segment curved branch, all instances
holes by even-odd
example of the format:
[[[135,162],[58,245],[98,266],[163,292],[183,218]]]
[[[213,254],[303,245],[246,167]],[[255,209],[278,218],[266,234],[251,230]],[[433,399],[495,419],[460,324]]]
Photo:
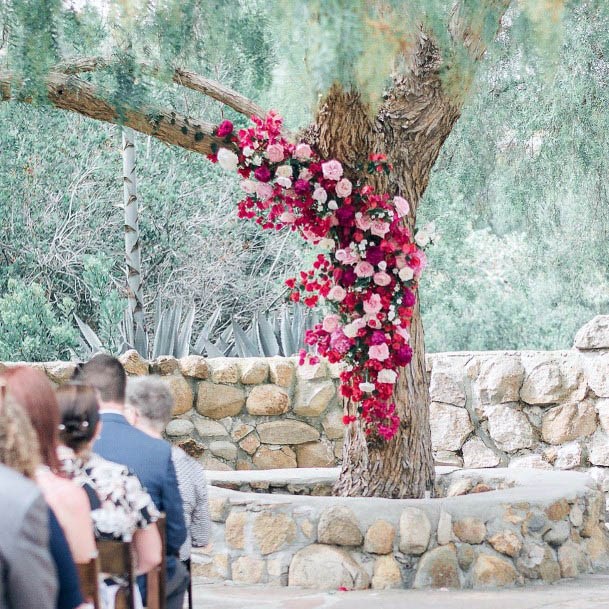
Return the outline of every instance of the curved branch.
[[[93,119],[129,127],[141,133],[152,136],[166,143],[202,154],[211,154],[220,146],[230,148],[224,141],[213,134],[214,125],[182,115],[170,110],[154,107],[136,108],[126,105],[119,109],[107,100],[108,96],[104,90],[70,75],[53,72],[48,75],[46,80],[48,99],[55,107],[75,112]],[[20,82],[11,72],[0,72],[0,100],[5,101],[13,99],[13,87]],[[31,102],[28,98],[20,101]]]
[[[173,82],[177,84],[201,93],[218,101],[249,118],[255,116],[262,118],[267,114],[264,108],[232,89],[189,70],[175,67],[172,77]],[[116,58],[90,57],[59,64],[54,71],[73,75],[85,72],[91,72],[104,69],[118,62]],[[155,75],[160,72],[159,67],[146,63],[139,63],[138,67],[144,72]]]

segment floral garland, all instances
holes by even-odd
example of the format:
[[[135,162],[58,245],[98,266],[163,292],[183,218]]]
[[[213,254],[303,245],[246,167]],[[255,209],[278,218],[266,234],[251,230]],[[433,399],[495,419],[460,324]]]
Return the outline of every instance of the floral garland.
[[[252,117],[253,125],[236,133],[231,122],[225,119],[215,130],[216,135],[238,152],[220,146],[208,158],[225,169],[239,172],[246,196],[238,205],[238,217],[254,220],[265,229],[280,229],[286,226],[298,231],[306,241],[327,251],[318,255],[312,269],[286,281],[292,301],[314,307],[323,299],[332,312],[306,334],[306,342],[330,362],[344,361],[348,366],[341,374],[341,395],[358,403],[358,411],[369,438],[389,440],[396,434],[400,422],[392,398],[399,368],[409,364],[412,357],[409,330],[415,304],[418,280],[427,262],[422,248],[434,240],[432,225],[418,231],[414,239],[403,219],[409,212],[409,203],[403,197],[376,193],[370,185],[348,180],[338,159],[324,160],[306,143],[292,144],[281,136],[282,118],[271,111],[264,119]],[[392,169],[382,154],[370,155],[367,172],[388,172]],[[316,364],[318,357],[300,352],[300,363]],[[347,425],[356,419],[354,415],[344,415],[343,422]]]

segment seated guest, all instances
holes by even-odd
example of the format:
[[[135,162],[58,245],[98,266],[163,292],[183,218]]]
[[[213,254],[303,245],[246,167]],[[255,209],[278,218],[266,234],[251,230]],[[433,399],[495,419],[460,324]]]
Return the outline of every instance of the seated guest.
[[[0,401],[0,496],[0,514],[11,514],[10,541],[14,546],[12,551],[0,522],[0,570],[10,576],[5,579],[5,589],[0,585],[0,608],[36,607],[62,609],[84,608],[77,571],[62,529],[52,511],[47,506],[33,482],[27,483],[25,492],[21,488],[26,478],[33,479],[39,461],[36,435],[27,417],[21,408],[8,398]],[[19,504],[20,500],[31,501],[29,509],[23,510]],[[2,603],[5,596],[9,604]],[[8,474],[12,471],[22,475]]]
[[[208,544],[210,531],[210,519],[206,478],[203,466],[177,446],[172,446],[172,454],[184,507],[184,513],[187,530],[187,538],[180,550],[180,559],[188,565],[190,560],[192,546],[201,547]],[[152,437],[161,439],[163,431],[171,419],[174,401],[173,396],[167,384],[157,377],[148,377],[129,379],[127,384],[126,403],[134,425]]]
[[[147,492],[142,487],[139,479],[124,466],[107,460],[92,452],[92,446],[102,427],[99,415],[99,406],[95,390],[87,386],[71,384],[62,386],[56,391],[61,417],[59,454],[64,472],[81,487],[94,496],[92,503],[98,503],[92,511],[96,539],[118,539],[124,541],[133,541],[136,553],[138,574],[146,573],[161,562],[161,541],[157,526],[147,526],[157,520],[159,513]]]
[[[25,411],[36,433],[42,464],[37,467],[35,479],[48,505],[53,511],[63,530],[76,563],[86,563],[93,557],[97,555],[89,502],[85,491],[74,483],[61,475],[60,465],[57,455],[59,424],[59,409],[52,385],[41,371],[25,366],[19,366],[8,369],[0,375],[0,382],[4,382],[7,392]]]
[[[94,387],[98,392],[101,420],[103,425],[100,436],[93,446],[94,452],[107,459],[127,466],[137,477],[150,495],[158,510],[165,512],[166,518],[167,576],[167,609],[181,609],[189,579],[187,569],[178,561],[179,550],[186,538],[186,530],[181,499],[169,445],[163,441],[151,437],[130,425],[125,417],[124,409],[126,377],[123,367],[117,359],[104,354],[99,354],[77,369],[74,377],[78,382]],[[139,585],[145,599],[145,583],[140,578]]]

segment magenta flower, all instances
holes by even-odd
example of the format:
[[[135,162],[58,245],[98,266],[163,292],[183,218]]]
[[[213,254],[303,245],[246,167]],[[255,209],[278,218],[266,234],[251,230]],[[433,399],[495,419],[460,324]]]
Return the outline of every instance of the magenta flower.
[[[254,171],[254,175],[257,180],[264,183],[268,182],[271,178],[271,173],[269,169],[266,165],[262,165]]]
[[[384,256],[383,252],[380,246],[372,246],[367,249],[366,254],[366,259],[371,265],[376,265],[383,260]]]
[[[310,188],[311,188],[310,184],[307,180],[301,179],[297,179],[294,185],[294,190],[296,194],[301,196],[306,195],[310,192]]]

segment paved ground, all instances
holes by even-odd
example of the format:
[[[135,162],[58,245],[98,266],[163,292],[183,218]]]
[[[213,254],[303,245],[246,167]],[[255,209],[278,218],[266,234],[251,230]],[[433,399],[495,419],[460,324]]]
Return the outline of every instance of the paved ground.
[[[594,575],[571,580],[567,580],[551,586],[538,586],[490,592],[472,591],[417,591],[407,590],[340,592],[323,593],[292,588],[277,588],[215,584],[194,584],[195,609],[493,609],[609,609],[609,575]]]

